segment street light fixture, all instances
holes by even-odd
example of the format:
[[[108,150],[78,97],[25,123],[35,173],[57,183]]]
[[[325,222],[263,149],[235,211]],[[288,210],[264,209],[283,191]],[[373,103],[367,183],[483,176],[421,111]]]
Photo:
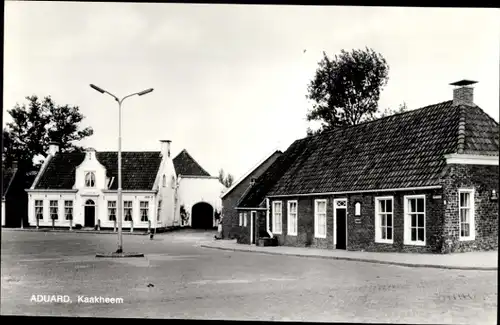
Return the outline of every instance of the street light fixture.
[[[95,85],[91,84],[90,83],[90,87],[97,91],[101,93],[106,93],[112,97],[118,102],[119,106],[119,126],[118,149],[118,203],[117,207],[118,211],[117,215],[118,221],[118,248],[116,253],[120,254],[123,253],[122,227],[122,215],[123,211],[122,204],[122,182],[121,159],[121,107],[123,102],[126,98],[131,97],[135,95],[142,96],[149,93],[153,91],[153,87],[148,89],[128,95],[120,99],[114,95],[107,91]]]

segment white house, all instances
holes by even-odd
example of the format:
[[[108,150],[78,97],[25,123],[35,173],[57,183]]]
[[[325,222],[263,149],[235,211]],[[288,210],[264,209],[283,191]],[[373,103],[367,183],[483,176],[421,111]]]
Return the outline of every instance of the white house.
[[[175,226],[190,226],[200,228],[208,228],[216,226],[216,217],[220,212],[221,206],[220,195],[224,188],[217,178],[211,176],[184,150],[172,159],[170,152],[170,140],[161,140],[161,151],[149,152],[122,152],[123,228],[132,230],[154,228],[162,229]],[[117,152],[98,152],[90,147],[86,152],[60,153],[57,143],[51,143],[47,158],[28,192],[28,219],[30,226],[74,227],[78,225],[85,227],[116,228],[117,195],[118,182],[117,175]]]

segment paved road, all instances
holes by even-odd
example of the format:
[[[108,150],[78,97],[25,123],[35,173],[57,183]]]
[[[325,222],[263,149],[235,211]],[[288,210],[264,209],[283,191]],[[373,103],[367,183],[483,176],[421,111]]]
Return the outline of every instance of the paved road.
[[[497,271],[465,271],[402,267],[349,261],[329,260],[204,249],[196,245],[213,239],[213,233],[206,234],[194,231],[186,231],[157,235],[152,242],[147,236],[124,236],[124,250],[144,252],[147,258],[115,259],[99,259],[94,257],[96,252],[115,251],[116,237],[112,235],[20,232],[4,230],[2,234],[1,261],[1,314],[6,315],[26,315],[124,317],[247,320],[282,320],[295,321],[362,322],[484,324],[497,324]],[[30,302],[31,295],[69,295],[72,303],[44,303]],[[123,303],[108,304],[78,302],[78,295],[123,298]]]

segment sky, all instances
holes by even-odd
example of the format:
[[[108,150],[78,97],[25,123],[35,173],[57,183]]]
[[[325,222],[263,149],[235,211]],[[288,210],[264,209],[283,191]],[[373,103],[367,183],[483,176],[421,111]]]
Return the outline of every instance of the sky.
[[[61,2],[21,2],[7,1],[5,5],[4,54],[4,124],[10,120],[6,110],[23,103],[28,95],[51,96],[56,103],[78,106],[85,117],[81,127],[92,126],[95,134],[79,144],[101,151],[118,149],[118,105],[111,97],[93,90],[88,84],[94,84],[120,97],[149,88],[155,91],[143,96],[134,96],[124,100],[122,118],[122,148],[126,151],[158,151],[162,139],[171,140],[174,156],[184,148],[214,177],[221,168],[238,178],[275,149],[285,150],[294,140],[305,137],[309,124],[305,117],[312,104],[306,98],[308,84],[313,77],[323,52],[332,57],[341,51],[369,47],[383,55],[390,67],[388,85],[382,90],[379,108],[396,107],[404,102],[412,109],[452,99],[452,82],[464,79],[476,80],[473,101],[498,122],[499,118],[499,94],[500,20],[499,10],[494,8],[431,8],[320,6],[137,3]]]

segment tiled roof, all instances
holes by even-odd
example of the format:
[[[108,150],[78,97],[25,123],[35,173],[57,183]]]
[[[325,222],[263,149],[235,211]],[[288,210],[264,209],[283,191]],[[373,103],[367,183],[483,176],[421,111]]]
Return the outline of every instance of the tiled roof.
[[[498,124],[490,118],[478,107],[454,106],[452,100],[419,109],[387,117],[370,122],[331,131],[295,141],[257,181],[257,183],[241,200],[239,207],[257,207],[266,196],[355,191],[431,186],[438,185],[441,173],[446,164],[444,155],[458,152],[460,133],[466,134],[462,145],[465,153],[484,154],[498,154],[499,147],[498,134]],[[460,120],[465,123],[464,128],[459,130]]]
[[[2,170],[2,197],[6,195],[8,188],[12,181],[16,171],[16,169],[12,168],[7,168]]]
[[[184,149],[176,156],[173,160],[174,167],[177,175],[201,176],[210,176],[210,174],[200,166],[192,156]]]
[[[161,157],[160,152],[122,152],[122,186],[123,190],[152,190],[161,161]],[[45,171],[37,184],[36,189],[71,189],[75,182],[75,170],[83,161],[85,157],[85,153],[58,153],[49,163]],[[98,160],[107,170],[107,177],[115,177],[110,189],[117,189],[117,152],[96,152],[96,156]]]
[[[478,107],[470,107],[464,110],[465,124],[465,131],[464,154],[472,154],[491,155],[498,156],[499,152],[499,131],[498,124],[492,118],[487,115]]]

